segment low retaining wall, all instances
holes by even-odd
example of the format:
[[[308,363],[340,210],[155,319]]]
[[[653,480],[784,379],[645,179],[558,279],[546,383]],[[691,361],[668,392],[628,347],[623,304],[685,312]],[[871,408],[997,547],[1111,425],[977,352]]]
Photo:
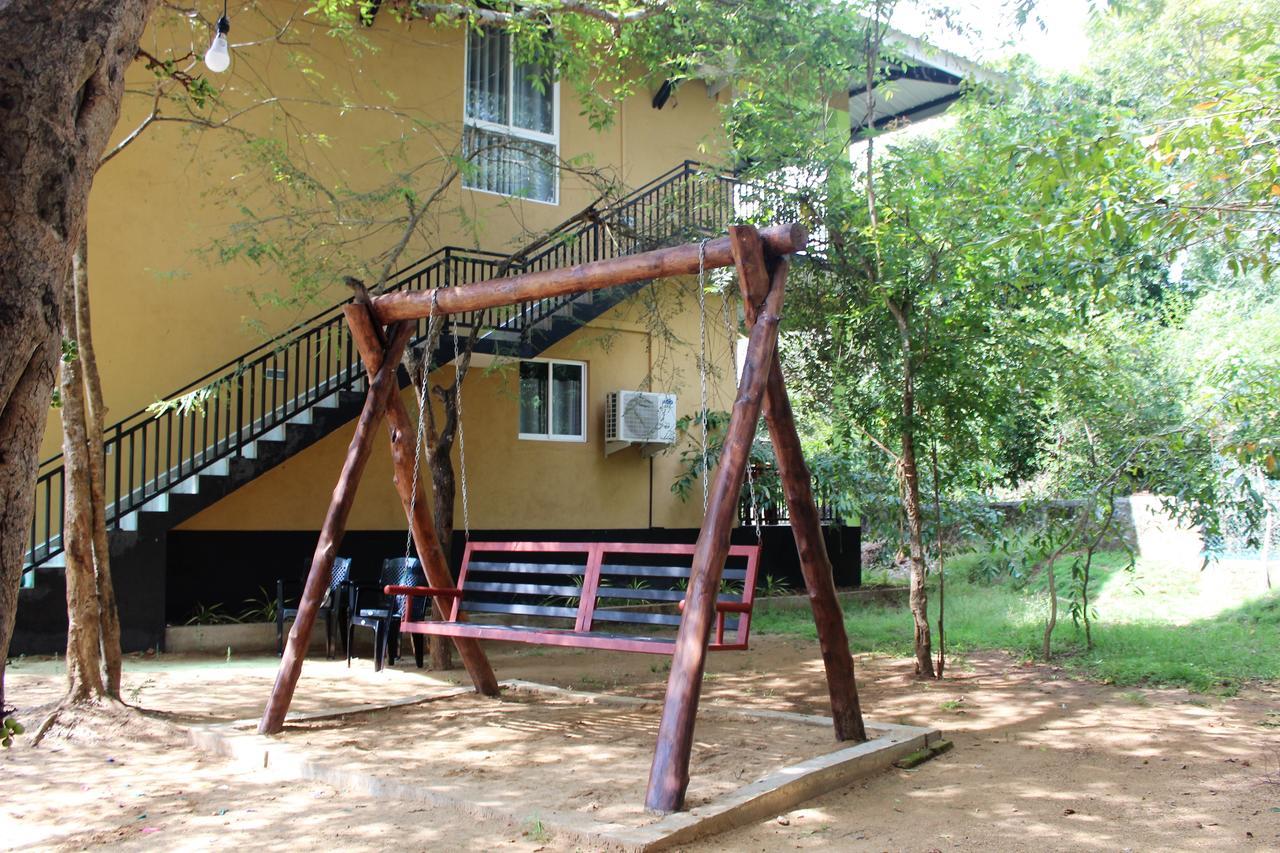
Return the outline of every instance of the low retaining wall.
[[[877,604],[889,607],[905,607],[909,599],[909,588],[902,585],[876,585],[861,587],[857,589],[837,592],[837,597],[843,607],[856,603],[861,604]],[[759,597],[755,600],[754,609],[756,613],[810,608],[807,595],[797,595]]]
[[[166,626],[164,637],[164,652],[169,653],[220,653],[226,651],[236,654],[275,652],[277,647],[276,623],[245,623],[210,625]],[[325,646],[324,626],[322,622],[313,629],[309,651],[323,653]],[[286,623],[286,637],[290,625]]]
[[[237,624],[170,626],[165,628],[164,649],[166,653],[222,653],[241,654],[276,651],[276,623],[235,623]],[[893,607],[906,607],[909,591],[905,586],[862,587],[837,593],[843,607],[853,603],[875,603]],[[756,598],[755,613],[804,609],[809,607],[808,597],[804,594]],[[323,653],[325,646],[324,624],[320,621],[313,630],[309,649],[311,653]],[[679,613],[675,605],[640,605],[624,609],[645,612]],[[533,617],[521,617],[514,621],[528,624],[537,622]],[[356,637],[356,648],[360,650],[367,631]],[[505,623],[513,619],[493,616],[491,621]]]

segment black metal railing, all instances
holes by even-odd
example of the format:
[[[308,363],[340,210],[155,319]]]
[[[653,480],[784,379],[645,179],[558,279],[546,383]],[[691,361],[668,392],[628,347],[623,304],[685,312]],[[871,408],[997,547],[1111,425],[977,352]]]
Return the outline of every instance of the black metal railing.
[[[739,520],[741,525],[747,527],[777,525],[785,525],[790,523],[789,509],[784,500],[757,500],[754,506],[749,495],[743,495],[739,502]],[[830,503],[815,495],[820,523],[825,525],[837,523],[837,519]]]
[[[345,302],[333,306],[169,394],[165,402],[136,412],[105,429],[107,523],[118,529],[127,517],[198,473],[244,451],[249,444],[274,431],[332,395],[362,386],[364,371],[340,310]],[[450,247],[436,251],[397,273],[390,290],[421,290],[467,284],[503,275],[570,266],[629,254],[721,233],[729,222],[804,221],[808,203],[804,189],[783,183],[745,182],[733,175],[687,160],[604,209],[551,235],[536,252],[512,255]],[[41,463],[36,484],[36,507],[26,565],[40,564],[61,552],[65,472],[61,455]],[[482,317],[457,318],[458,323],[525,334],[581,295],[568,295],[494,309]],[[825,241],[816,233],[808,254],[820,253]],[[427,320],[419,321],[414,341],[425,337]]]

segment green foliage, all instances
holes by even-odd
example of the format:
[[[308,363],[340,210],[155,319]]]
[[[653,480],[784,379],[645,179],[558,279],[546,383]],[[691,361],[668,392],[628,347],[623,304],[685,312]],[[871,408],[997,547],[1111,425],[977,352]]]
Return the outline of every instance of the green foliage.
[[[758,585],[758,593],[763,596],[768,597],[783,596],[790,595],[794,592],[790,584],[783,578],[778,578],[771,574],[766,574],[763,579]]]
[[[1121,551],[1095,555],[1099,603],[1093,651],[1086,652],[1082,630],[1055,637],[1054,654],[1070,670],[1117,685],[1178,685],[1205,692],[1232,692],[1247,680],[1280,678],[1280,649],[1270,640],[1280,629],[1280,593],[1250,597],[1245,579],[1206,577],[1196,564],[1173,565],[1139,559],[1136,578],[1125,569],[1130,558]],[[958,580],[985,554],[970,553],[951,560],[946,605],[948,647],[956,653],[997,649],[1030,659],[1038,654],[1045,610],[1043,577],[1021,590],[1008,583],[976,584]],[[899,609],[875,605],[850,604],[845,617],[853,651],[909,655],[912,648],[912,624]],[[753,618],[753,628],[763,632],[813,636],[812,618],[801,612],[762,612]],[[1069,568],[1059,567],[1061,587],[1069,583]]]
[[[534,843],[541,844],[546,844],[552,840],[553,835],[538,816],[535,815],[527,819],[522,826],[522,835]],[[582,679],[583,683],[587,683],[587,679]]]
[[[245,608],[238,617],[238,621],[247,623],[258,622],[275,622],[278,614],[278,602],[276,596],[268,591],[265,587],[260,587],[259,594],[256,598],[245,599]]]
[[[22,724],[12,717],[4,717],[0,722],[0,747],[6,748],[10,748],[13,743],[14,737],[25,733],[25,729]]]
[[[992,585],[998,583],[1007,583],[1014,588],[1020,588],[1024,585],[1037,561],[1043,558],[1044,553],[1033,549],[1028,541],[1028,535],[1009,529],[1001,529],[993,538],[990,551],[978,555],[965,563],[965,577],[970,584]],[[952,569],[958,568],[953,561]]]
[[[263,11],[269,32],[235,47],[235,75],[209,77],[184,45],[205,40],[208,21],[176,9],[157,16],[183,48],[147,61],[156,88],[135,93],[155,106],[157,118],[201,131],[219,131],[217,146],[197,133],[203,161],[225,158],[231,179],[207,200],[232,214],[229,228],[214,238],[204,257],[215,263],[241,262],[272,267],[287,276],[291,287],[246,290],[259,307],[296,308],[320,297],[344,274],[379,284],[403,252],[402,234],[428,246],[440,220],[448,217],[479,237],[483,225],[446,188],[472,168],[459,142],[462,117],[439,123],[373,75],[329,75],[317,56],[342,57],[355,66],[380,49],[379,31],[425,21],[434,28],[509,34],[516,61],[550,69],[533,84],[543,88],[554,78],[571,91],[591,128],[611,127],[624,100],[668,83],[678,94],[684,85],[733,91],[723,108],[730,141],[707,140],[703,157],[728,163],[773,157],[782,145],[793,155],[810,147],[813,128],[833,142],[847,135],[847,119],[833,107],[830,94],[845,89],[863,36],[865,0],[803,0],[781,6],[754,1],[726,5],[695,0],[651,4],[611,0],[580,4],[488,2],[436,4],[362,0],[315,0],[279,23]],[[351,144],[328,131],[334,120],[348,121],[357,116],[363,137],[359,156],[382,168],[380,174],[344,168]],[[560,164],[606,197],[617,183],[581,158]],[[239,13],[246,20],[258,10],[256,1]],[[786,86],[778,86],[779,70],[785,68]],[[363,27],[377,12],[377,27]]]
[[[241,624],[267,622],[275,622],[278,612],[278,603],[275,596],[269,592],[264,587],[260,587],[259,596],[245,599],[243,608],[237,613],[230,612],[220,603],[209,605],[197,603],[194,611],[184,624],[189,625],[208,625]]]
[[[700,494],[705,462],[705,472],[709,486],[714,471],[719,463],[731,413],[723,411],[705,410],[697,414],[684,416],[677,420],[677,442],[672,448],[678,452],[679,470],[670,490],[683,502],[687,502],[697,489]],[[753,492],[756,505],[764,509],[781,506],[783,499],[780,480],[777,474],[771,445],[763,439],[767,432],[762,420],[757,426],[756,436],[750,449],[749,462],[751,469],[750,482],[745,477],[741,490],[741,500],[751,500]]]
[[[824,446],[820,439],[804,442],[805,459],[810,470],[815,497],[819,504],[830,507],[834,517],[847,524],[889,523],[890,513],[884,511],[885,505],[898,506],[891,482],[885,483],[880,472],[868,470],[867,466],[847,453]],[[703,472],[703,421],[706,425],[708,482],[719,461],[730,416],[729,412],[708,410],[704,413],[684,416],[677,421],[678,438],[673,450],[678,453],[679,469],[670,491],[686,503],[696,491],[700,491]],[[750,476],[741,487],[740,500],[754,505],[766,517],[785,509],[785,497],[766,427],[761,420],[749,454]]]
[[[1280,117],[1280,2],[1261,0],[1243,4],[1224,0],[1186,0],[1175,3],[1134,4],[1122,14],[1099,17],[1093,36],[1098,48],[1094,75],[1124,109],[1124,137],[1142,152],[1144,166],[1155,170],[1160,180],[1153,193],[1132,198],[1128,217],[1133,227],[1168,237],[1182,246],[1208,240],[1221,251],[1225,268],[1237,275],[1255,269],[1268,278],[1280,246],[1276,214],[1280,200],[1280,160],[1276,130]]]
[[[902,536],[901,509],[891,487],[905,440],[937,451],[944,507],[1003,487],[1035,502],[1070,496],[1089,500],[1088,523],[1052,534],[1087,541],[1103,534],[1111,495],[1147,488],[1168,496],[1180,517],[1214,532],[1225,512],[1252,522],[1260,516],[1256,472],[1275,472],[1279,428],[1274,297],[1266,288],[1280,207],[1276,126],[1276,3],[1260,1],[1242,14],[1236,3],[1198,0],[1181,4],[1139,4],[1098,16],[1102,62],[1082,76],[1045,79],[1027,62],[1015,62],[1001,91],[975,91],[952,110],[953,125],[926,136],[877,139],[875,159],[849,169],[843,143],[827,148],[818,134],[803,152],[780,145],[774,157],[758,157],[765,174],[785,174],[792,191],[784,208],[828,236],[830,268],[795,269],[782,348],[797,407],[813,431],[882,485],[866,521],[891,542]],[[1072,615],[1087,617],[1088,558],[1067,587],[1078,597]],[[1026,571],[1007,562],[979,569],[992,576]],[[1256,269],[1256,288],[1241,275]]]

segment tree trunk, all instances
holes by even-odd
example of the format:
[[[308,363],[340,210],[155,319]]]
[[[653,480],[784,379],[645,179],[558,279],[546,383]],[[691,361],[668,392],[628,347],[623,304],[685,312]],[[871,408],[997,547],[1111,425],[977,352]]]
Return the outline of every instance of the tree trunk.
[[[1049,611],[1042,642],[1042,658],[1047,662],[1051,657],[1051,638],[1056,627],[1058,606],[1056,586],[1055,565],[1059,551],[1051,557],[1047,569],[1048,574],[1047,578],[1048,582]]]
[[[910,607],[914,623],[914,650],[916,661],[915,671],[918,676],[936,677],[932,658],[931,635],[927,612],[926,569],[923,541],[923,522],[920,505],[919,474],[915,441],[916,414],[914,404],[914,367],[910,328],[907,319],[907,309],[887,299],[887,306],[899,326],[903,361],[901,458],[899,464],[904,510],[907,522],[908,546],[911,567],[910,586]]]
[[[452,385],[448,387],[436,386],[435,392],[442,402],[444,413],[444,428],[438,430],[430,400],[419,401],[426,418],[426,463],[431,475],[433,503],[433,518],[441,548],[448,563],[452,565],[452,549],[454,525],[455,478],[451,455],[457,424],[456,394]],[[432,636],[428,638],[432,670],[447,670],[453,668],[451,645],[444,638]],[[431,356],[427,352],[422,361],[423,369],[427,368]],[[419,381],[419,395],[425,386]]]
[[[452,563],[452,548],[454,528],[454,507],[456,495],[456,479],[452,461],[452,449],[462,429],[461,388],[469,369],[471,358],[483,320],[483,314],[472,314],[470,318],[471,329],[464,344],[453,332],[454,351],[458,353],[453,380],[448,386],[436,386],[434,391],[442,403],[444,418],[443,428],[438,430],[429,399],[423,407],[426,417],[427,461],[432,478],[433,502],[433,519],[446,559]],[[443,638],[431,637],[430,650],[432,668],[438,670],[453,669],[452,646]],[[428,351],[422,359],[423,369],[429,364],[431,355]],[[503,275],[510,267],[510,257],[500,270]],[[424,386],[420,380],[419,394]]]
[[[105,412],[91,331],[89,304],[86,231],[82,235],[73,262],[73,274],[66,300],[63,337],[74,353],[74,359],[63,364],[62,392],[64,403],[62,415],[66,472],[65,518],[73,520],[78,536],[88,534],[88,548],[78,542],[75,559],[89,558],[90,566],[76,566],[76,572],[92,578],[93,601],[68,601],[69,626],[77,621],[76,614],[93,607],[98,615],[100,661],[80,660],[77,668],[101,664],[105,693],[119,700],[122,665],[119,622],[110,567],[109,544],[105,518],[105,460],[103,450],[103,421]],[[78,582],[78,594],[87,593],[89,586]],[[73,554],[68,551],[68,573]],[[72,646],[68,647],[69,672]],[[77,617],[85,625],[84,615]]]
[[[944,676],[946,662],[945,655],[945,628],[944,624],[945,608],[945,561],[943,535],[943,523],[940,493],[940,483],[936,439],[931,445],[931,462],[936,524],[935,534],[938,564],[938,648],[936,676],[940,679]]]
[[[918,676],[936,677],[932,659],[931,635],[927,612],[926,571],[923,542],[922,518],[919,500],[919,476],[916,460],[916,452],[912,430],[906,429],[902,437],[901,473],[904,507],[908,525],[908,540],[911,566],[910,587],[910,607],[914,623],[914,648],[916,660],[916,672]]]
[[[68,624],[66,663],[68,686],[65,702],[74,703],[95,699],[105,693],[102,671],[101,626],[98,586],[94,570],[92,487],[85,412],[83,364],[73,348],[62,359],[61,383],[64,461],[66,476],[63,536]],[[74,340],[74,289],[68,289],[64,317],[70,340]]]
[[[1272,588],[1270,568],[1271,543],[1275,530],[1274,509],[1268,505],[1265,518],[1261,555],[1261,562],[1267,590]]]
[[[138,41],[156,0],[11,0],[0,7],[0,153],[0,218],[6,235],[0,242],[0,702],[3,706],[3,667],[12,633],[25,546],[29,541],[37,458],[55,378],[64,290],[71,272],[72,256],[83,227],[91,182],[119,114],[126,68],[136,55]]]
[[[1086,557],[1081,576],[1081,618],[1083,622],[1086,640],[1086,651],[1092,651],[1091,618],[1089,612],[1090,601],[1089,595],[1092,561],[1094,555],[1101,546],[1112,525],[1115,514],[1115,487],[1113,484],[1108,494],[1108,505],[1106,515],[1098,532],[1087,547]]]
[[[449,425],[456,422],[455,409],[446,396],[444,400],[446,427],[437,442],[428,437],[427,456],[428,467],[431,473],[433,500],[433,515],[439,540],[447,562],[452,565],[453,524],[454,518],[455,480],[451,457],[453,431]],[[429,649],[432,670],[447,670],[453,668],[451,644],[443,637],[429,636]]]

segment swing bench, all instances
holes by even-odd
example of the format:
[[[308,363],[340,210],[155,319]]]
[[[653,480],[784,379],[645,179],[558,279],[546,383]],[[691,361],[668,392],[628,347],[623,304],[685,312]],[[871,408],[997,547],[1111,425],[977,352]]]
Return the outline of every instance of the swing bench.
[[[807,231],[797,224],[760,229],[732,225],[726,237],[601,260],[566,269],[543,270],[442,290],[389,292],[344,307],[353,343],[369,375],[367,395],[321,530],[298,612],[258,731],[270,735],[283,729],[313,627],[378,426],[385,421],[389,430],[395,485],[409,521],[410,540],[425,570],[428,586],[389,586],[387,592],[431,600],[436,619],[402,622],[402,631],[451,637],[478,694],[499,696],[499,684],[480,642],[485,639],[672,654],[667,690],[645,801],[648,810],[664,814],[682,808],[687,785],[695,719],[708,649],[746,648],[759,547],[730,545],[740,490],[747,475],[749,450],[762,413],[770,431],[825,669],[836,739],[866,740],[850,651],[807,469],[775,349],[790,256],[806,247]],[[412,419],[398,392],[397,368],[419,320],[443,317],[679,275],[690,275],[735,266],[749,337],[735,403],[705,508],[697,545],[643,545],[619,543],[469,543],[458,584],[452,580],[418,476],[419,461]],[[597,631],[596,625],[679,626],[675,640]],[[556,627],[468,622],[470,616],[560,619]],[[681,604],[680,616],[622,609],[637,601]]]
[[[401,632],[429,635],[626,652],[674,654],[675,638],[615,632],[600,628],[627,625],[648,628],[679,628],[680,615],[635,609],[635,605],[673,604],[683,608],[695,546],[682,544],[522,542],[468,542],[456,588],[387,585],[384,592],[403,598]],[[716,624],[708,651],[747,650],[760,550],[759,544],[731,546],[716,603]],[[412,621],[415,598],[437,599],[446,619]],[[507,622],[532,616],[543,624],[527,625]],[[484,614],[485,623],[468,621],[472,614]]]

